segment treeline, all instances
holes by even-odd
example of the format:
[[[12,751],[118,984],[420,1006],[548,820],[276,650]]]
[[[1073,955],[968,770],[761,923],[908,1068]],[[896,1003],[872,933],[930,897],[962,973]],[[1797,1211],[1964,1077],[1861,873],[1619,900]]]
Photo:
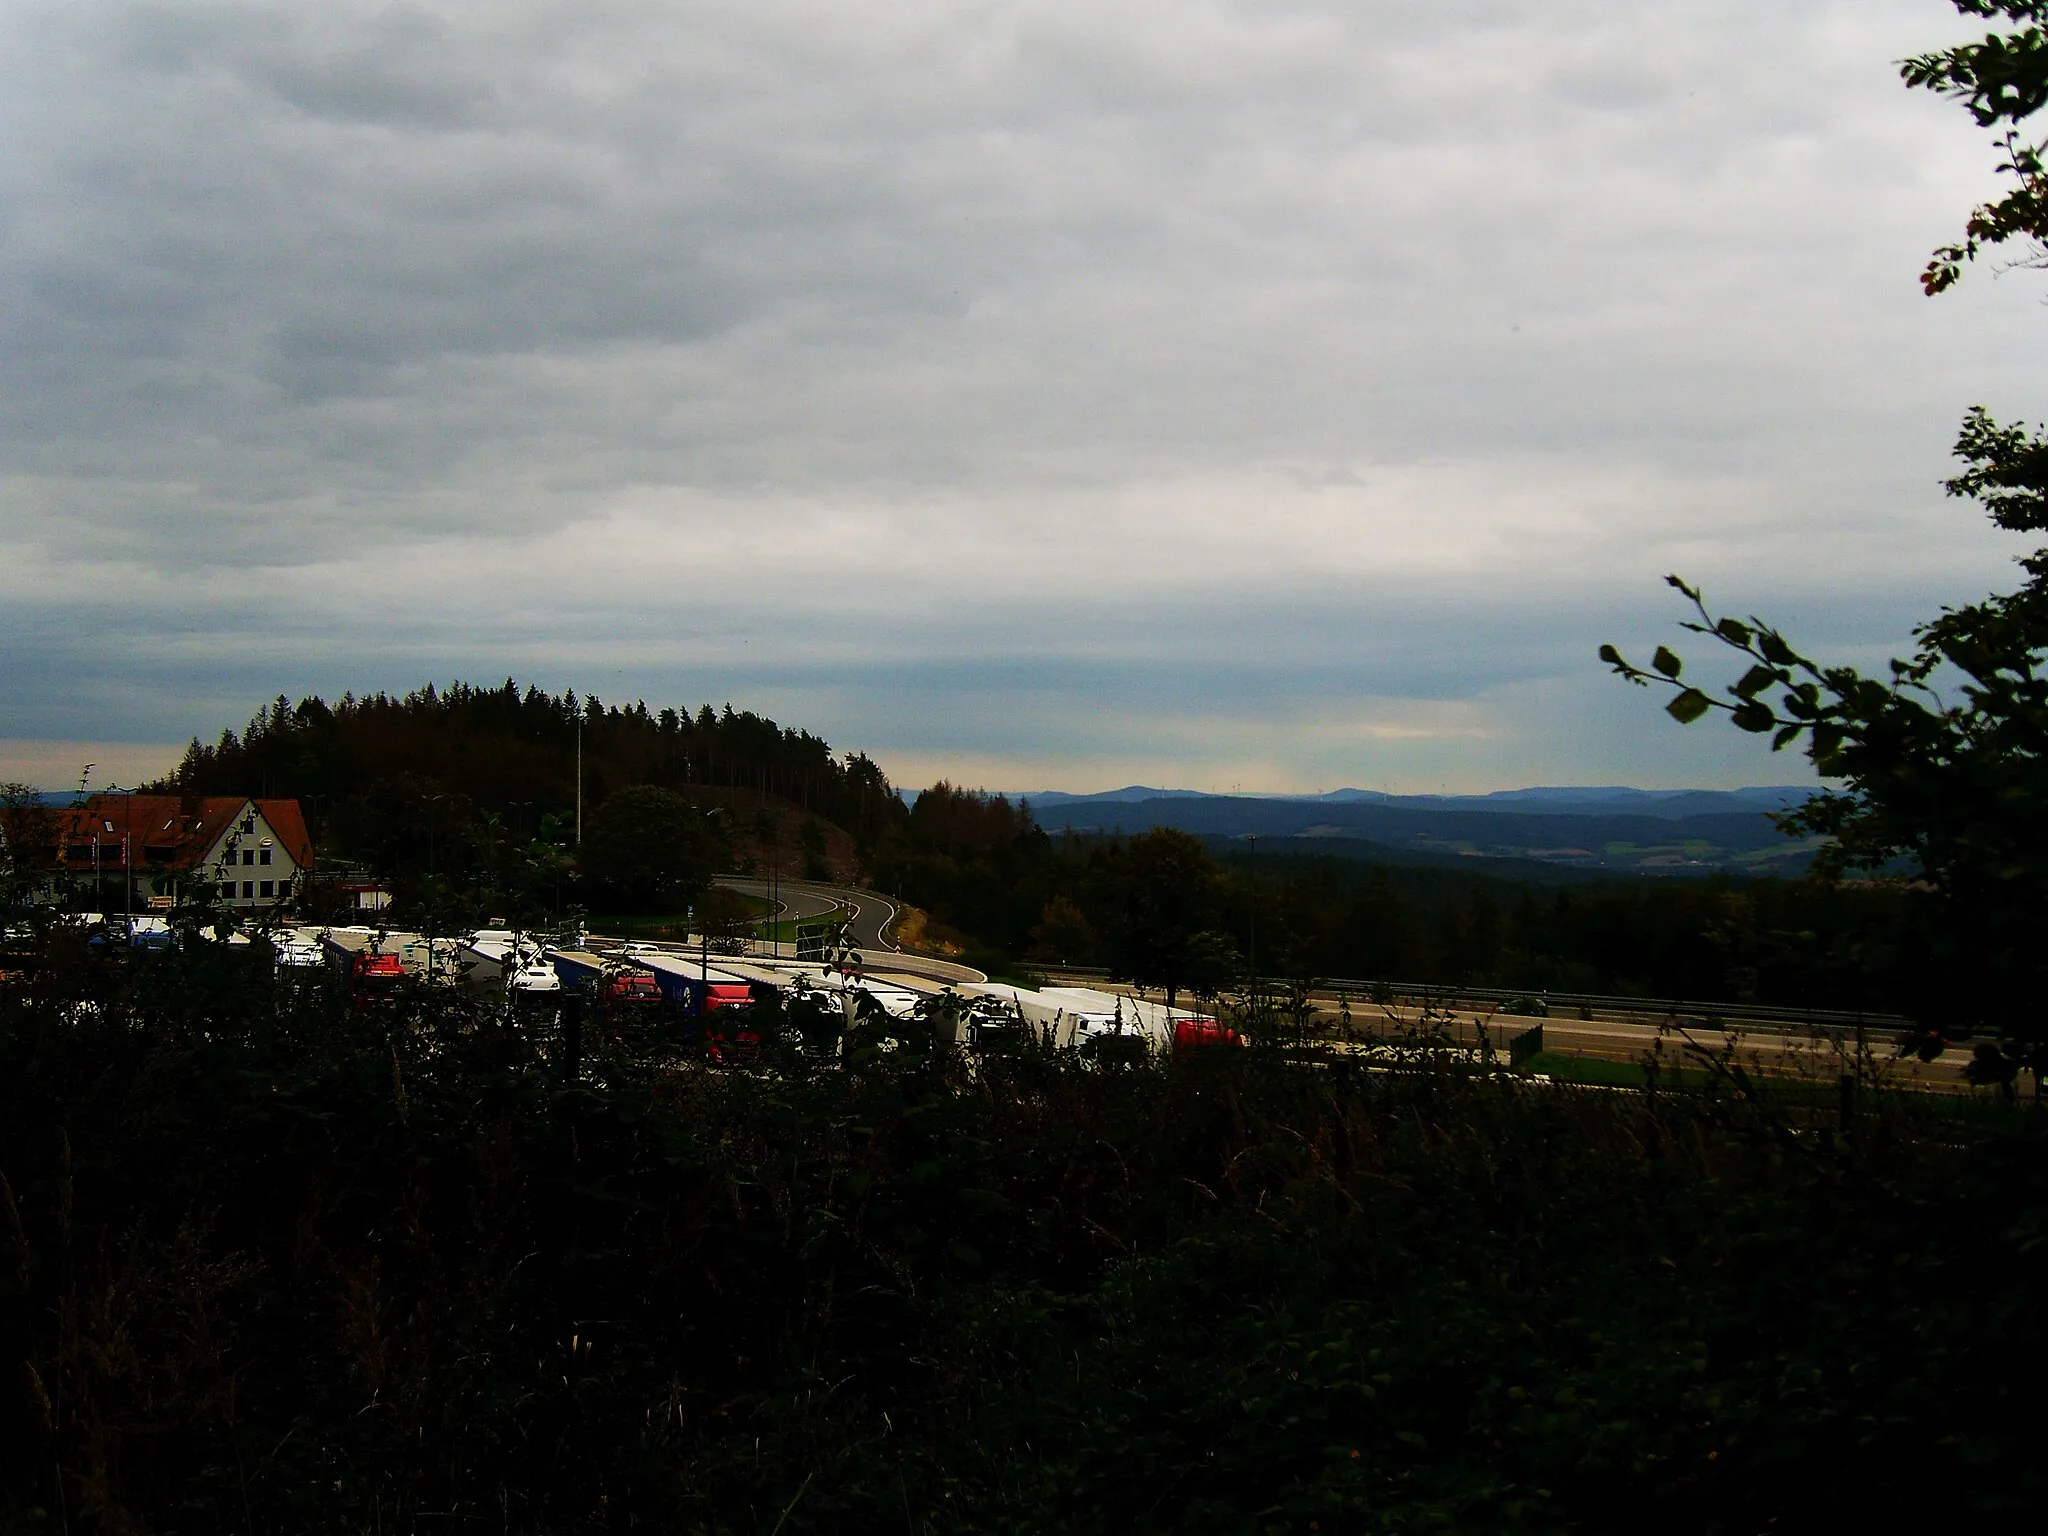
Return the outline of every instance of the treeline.
[[[941,785],[925,792],[877,854],[877,880],[971,940],[989,960],[1098,965],[1194,991],[1235,984],[1252,964],[1265,976],[1331,977],[1897,1011],[1912,981],[1913,893],[1884,885],[1827,886],[1804,880],[1605,880],[1551,887],[1458,870],[1376,864],[1319,854],[1281,854],[1162,828],[1133,837],[1049,836],[1024,804]]]
[[[281,695],[238,734],[230,728],[211,746],[194,739],[166,787],[186,792],[297,797],[326,849],[365,862],[378,873],[402,877],[427,866],[459,876],[480,865],[492,835],[518,842],[561,839],[574,812],[579,729],[586,815],[626,787],[652,786],[708,802],[758,799],[840,827],[867,844],[904,814],[880,766],[859,752],[835,756],[826,740],[745,710],[650,708],[644,701],[606,706],[596,695],[552,694],[508,679],[498,688],[429,685],[404,696],[347,694],[335,705],[311,695],[295,704]]]

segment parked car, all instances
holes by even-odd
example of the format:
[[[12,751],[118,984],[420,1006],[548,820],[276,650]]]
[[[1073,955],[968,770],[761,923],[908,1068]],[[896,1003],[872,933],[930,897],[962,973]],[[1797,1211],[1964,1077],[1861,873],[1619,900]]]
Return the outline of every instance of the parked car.
[[[554,966],[543,952],[536,950],[519,950],[514,952],[515,965],[507,965],[504,978],[507,991],[517,997],[535,999],[550,997],[562,991],[561,980]]]

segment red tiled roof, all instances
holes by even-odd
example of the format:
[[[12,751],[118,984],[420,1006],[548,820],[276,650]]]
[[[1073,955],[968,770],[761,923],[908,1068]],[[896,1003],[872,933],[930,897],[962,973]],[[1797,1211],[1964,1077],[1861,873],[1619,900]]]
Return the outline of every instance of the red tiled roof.
[[[100,794],[88,797],[82,806],[60,809],[57,814],[58,860],[63,863],[69,850],[100,842],[100,862],[119,867],[124,836],[132,847],[134,864],[172,870],[189,869],[199,862],[251,803],[257,807],[294,863],[303,869],[314,864],[313,848],[296,799],[250,800],[246,797]]]
[[[299,868],[312,868],[315,862],[315,852],[297,799],[259,799],[255,803],[275,833],[280,843]]]

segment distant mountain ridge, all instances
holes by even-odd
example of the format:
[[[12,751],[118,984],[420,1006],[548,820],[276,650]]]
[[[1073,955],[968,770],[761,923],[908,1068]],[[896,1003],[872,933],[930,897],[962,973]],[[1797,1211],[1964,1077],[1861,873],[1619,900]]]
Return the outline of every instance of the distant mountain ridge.
[[[1530,787],[1478,795],[1399,795],[1348,787],[1317,795],[1227,794],[1132,785],[1113,790],[1083,794],[1054,791],[1010,793],[1008,799],[1023,799],[1040,810],[1093,805],[1133,805],[1156,801],[1258,802],[1303,805],[1372,805],[1391,809],[1561,815],[1635,815],[1675,819],[1715,813],[1762,813],[1797,805],[1818,791],[1813,788],[1789,786],[1746,787],[1732,790],[1644,790],[1621,786]]]
[[[1320,853],[1371,861],[1389,855],[1491,865],[1503,860],[1586,872],[1657,876],[1797,874],[1809,863],[1819,841],[1786,838],[1767,814],[1805,801],[1814,791],[1786,785],[1725,790],[1639,790],[1616,786],[1530,788],[1477,796],[1395,796],[1351,788],[1313,796],[1218,795],[1135,786],[1091,795],[1047,792],[1010,797],[1029,801],[1040,824],[1053,833],[1131,834],[1169,826],[1211,839],[1261,839],[1261,850]]]

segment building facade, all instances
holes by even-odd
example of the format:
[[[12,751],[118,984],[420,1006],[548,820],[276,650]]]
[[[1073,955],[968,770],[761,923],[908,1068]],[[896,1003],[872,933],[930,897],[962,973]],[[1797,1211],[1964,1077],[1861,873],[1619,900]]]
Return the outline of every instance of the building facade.
[[[75,902],[92,892],[86,903],[104,912],[162,910],[184,903],[207,902],[246,910],[288,906],[297,899],[304,875],[314,867],[315,856],[297,800],[138,794],[99,794],[54,813],[55,863]]]

